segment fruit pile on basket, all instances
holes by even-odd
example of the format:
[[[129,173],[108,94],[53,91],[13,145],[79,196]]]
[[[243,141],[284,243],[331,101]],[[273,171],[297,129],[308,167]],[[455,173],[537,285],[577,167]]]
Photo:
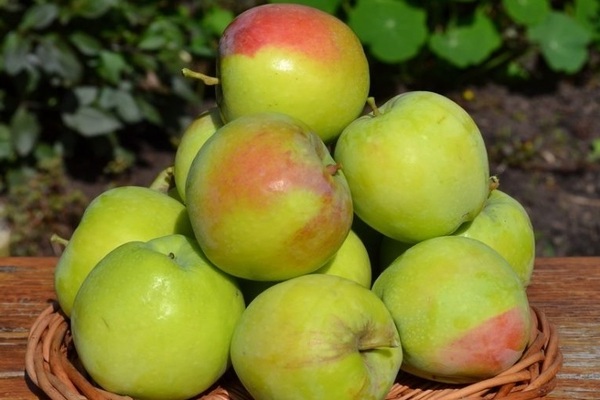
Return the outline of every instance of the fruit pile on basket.
[[[186,69],[183,74],[216,85],[218,106],[201,114],[183,134],[172,165],[148,187],[125,186],[108,189],[90,203],[59,259],[55,271],[56,302],[41,314],[31,329],[25,365],[30,379],[53,399],[280,399],[428,399],[495,398],[528,399],[542,397],[553,389],[562,360],[556,332],[541,310],[530,307],[526,291],[534,268],[535,240],[527,212],[517,200],[499,189],[499,180],[490,175],[486,147],[477,125],[460,105],[437,93],[422,91],[400,93],[380,106],[369,95],[369,65],[361,44],[350,28],[333,16],[310,7],[291,4],[273,4],[254,7],[239,15],[225,30],[219,44],[218,77],[212,78]]]

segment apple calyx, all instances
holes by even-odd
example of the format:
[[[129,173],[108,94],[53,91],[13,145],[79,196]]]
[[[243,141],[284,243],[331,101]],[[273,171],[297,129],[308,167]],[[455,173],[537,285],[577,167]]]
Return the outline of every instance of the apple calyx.
[[[150,184],[149,188],[155,190],[159,192],[166,193],[173,187],[174,181],[174,167],[170,166],[161,171]]]
[[[219,78],[211,76],[195,71],[191,70],[187,68],[183,68],[182,71],[183,76],[189,78],[198,79],[202,81],[205,85],[214,86],[214,85],[218,85],[220,82]]]
[[[368,97],[366,103],[367,101],[367,105],[371,108],[373,116],[376,117],[382,115],[382,114],[377,105],[376,104],[374,97]]]

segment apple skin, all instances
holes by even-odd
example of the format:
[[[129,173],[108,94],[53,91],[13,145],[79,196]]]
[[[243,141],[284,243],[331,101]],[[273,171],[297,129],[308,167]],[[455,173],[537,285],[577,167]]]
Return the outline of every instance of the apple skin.
[[[320,138],[306,127],[301,121],[281,113],[259,113],[238,118],[217,130],[199,151],[190,168],[186,188],[187,208],[196,239],[207,256],[215,265],[234,276],[251,280],[268,281],[283,280],[315,271],[326,263],[340,248],[351,228],[353,212],[351,195],[345,178]]]
[[[381,301],[368,289],[353,281],[338,276],[321,274],[309,274],[279,283],[262,292],[247,308],[234,331],[231,347],[231,357],[233,368],[243,384],[253,397],[261,400],[274,399],[383,399],[393,384],[402,360],[402,353],[399,336],[389,312]]]
[[[392,262],[375,281],[372,291],[379,296],[390,311],[399,330],[404,354],[403,370],[426,379],[452,383],[469,383],[494,376],[512,366],[521,356],[529,340],[531,316],[526,292],[519,278],[505,259],[493,249],[478,240],[459,236],[444,236],[423,241],[413,246]]]
[[[346,125],[362,113],[370,87],[369,66],[360,41],[351,29],[340,20],[329,14],[308,6],[293,4],[267,4],[251,8],[238,16],[225,30],[219,43],[219,53],[217,64],[220,83],[217,87],[217,100],[226,123],[242,115],[271,111],[282,112],[304,121],[326,142],[332,142]]]
[[[496,250],[509,262],[525,286],[529,285],[534,267],[535,253],[535,235],[531,221],[524,207],[515,198],[495,188],[491,193],[483,209],[473,221],[464,224],[453,234],[480,240]]]
[[[187,127],[182,136],[175,154],[174,167],[174,176],[175,186],[180,199],[185,205],[185,186],[189,169],[196,154],[202,146],[215,131],[223,125],[220,113],[219,107],[213,107],[203,112]]]
[[[530,282],[534,267],[535,255],[535,233],[530,219],[524,207],[515,198],[495,188],[490,194],[481,212],[471,221],[465,223],[452,235],[468,237],[479,240],[491,247],[506,259],[522,281],[523,285],[527,286]],[[380,257],[383,268],[387,267],[393,260],[413,245],[405,243],[386,237],[382,241],[380,249]]]
[[[180,233],[193,237],[193,231],[184,205],[167,194],[146,187],[136,186],[122,186],[107,190],[91,201],[58,260],[54,275],[55,292],[62,311],[69,317],[75,296],[85,278],[95,265],[110,251],[122,244],[134,240],[145,241],[172,233]]]
[[[129,242],[118,247],[103,258],[83,282],[74,302],[71,323],[74,344],[85,369],[100,386],[109,391],[141,399],[172,400],[189,398],[208,389],[230,367],[229,348],[233,331],[245,308],[243,297],[234,280],[210,263],[192,239],[182,235],[172,234],[145,242]]]
[[[473,120],[465,110],[448,98],[432,92],[422,91],[413,91],[398,95],[389,100],[375,112],[358,118],[344,129],[337,142],[334,157],[342,167],[351,190],[356,214],[369,225],[386,236],[408,243],[415,243],[426,239],[449,234],[456,230],[462,223],[473,219],[481,210],[489,192],[489,168],[486,148],[481,133]]]
[[[370,288],[372,283],[372,269],[368,252],[358,235],[351,230],[340,248],[332,258],[323,266],[312,273],[315,274],[326,274],[338,276],[354,281],[366,288]],[[257,295],[280,281],[257,281],[240,279],[239,283],[245,299],[249,304]]]

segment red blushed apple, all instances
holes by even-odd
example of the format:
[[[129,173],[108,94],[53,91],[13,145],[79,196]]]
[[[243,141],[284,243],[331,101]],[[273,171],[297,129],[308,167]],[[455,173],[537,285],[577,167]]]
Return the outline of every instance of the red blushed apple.
[[[273,111],[282,112],[300,119],[312,128],[326,142],[333,140],[347,124],[360,115],[366,102],[370,86],[369,67],[362,45],[352,30],[342,21],[327,13],[311,7],[294,4],[268,4],[252,8],[241,14],[225,29],[219,44],[217,97],[225,122],[230,121],[240,116],[258,112]]]
[[[339,249],[350,230],[353,212],[351,196],[343,173],[335,163],[322,140],[300,121],[286,115],[277,113],[262,113],[238,118],[217,130],[198,152],[189,171],[186,188],[187,208],[197,241],[209,259],[226,272],[239,277],[255,280],[283,280],[315,271],[326,263]]]
[[[452,383],[469,383],[497,375],[518,361],[526,347],[530,337],[531,313],[526,292],[517,274],[503,257],[489,246],[478,240],[460,236],[441,236],[415,244],[394,260],[377,278],[372,289],[383,301],[391,312],[401,337],[404,355],[402,369],[413,374],[427,379]]]

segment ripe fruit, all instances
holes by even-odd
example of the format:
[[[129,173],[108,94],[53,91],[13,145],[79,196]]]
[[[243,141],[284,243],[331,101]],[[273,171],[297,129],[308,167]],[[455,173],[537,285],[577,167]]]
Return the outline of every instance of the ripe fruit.
[[[360,117],[345,128],[336,145],[334,157],[342,167],[351,190],[356,214],[366,223],[387,236],[397,240],[412,243],[438,236],[450,234],[466,221],[472,220],[481,210],[489,192],[489,169],[486,149],[480,131],[466,111],[448,98],[431,92],[415,91],[396,96],[368,115]]]
[[[95,198],[87,207],[80,222],[74,231],[57,264],[55,272],[55,289],[60,306],[66,316],[70,314],[75,295],[86,276],[107,253],[122,244],[134,240],[146,241],[157,237],[175,233],[180,233],[193,236],[193,232],[183,204],[166,194],[146,187],[124,186],[107,190]]]
[[[225,372],[229,365],[229,347],[233,330],[245,307],[242,295],[233,279],[209,263],[193,240],[181,235],[169,235],[146,242],[128,242],[110,252],[85,279],[74,302],[71,324],[75,347],[86,370],[96,382],[109,391],[145,399],[186,399],[206,390]]]
[[[381,301],[368,289],[350,280],[332,275],[310,274],[282,282],[265,290],[246,309],[235,330],[231,346],[231,358],[234,369],[243,384],[255,399],[383,399],[392,386],[402,360],[402,352],[397,331],[389,312]]]
[[[175,186],[180,198],[185,204],[185,186],[190,166],[197,152],[214,132],[223,125],[218,107],[214,107],[204,112],[195,119],[187,128],[183,134],[175,155],[174,166],[174,174]]]
[[[225,29],[219,43],[217,99],[225,121],[229,122],[240,116],[269,111],[282,112],[302,120],[327,143],[338,136],[342,129],[362,112],[368,95],[370,82],[368,63],[360,41],[346,24],[329,14],[308,6],[293,4],[268,4],[252,8],[241,14]]]
[[[477,240],[459,236],[444,236],[427,240],[414,245],[399,257],[377,278],[372,289],[382,300],[390,310],[400,334],[404,355],[402,369],[415,375],[432,380],[455,383],[467,383],[491,377],[507,369],[519,359],[528,343],[531,317],[526,293],[521,281],[505,259],[493,249]]]
[[[202,146],[190,168],[186,187],[187,208],[196,239],[207,256],[215,265],[234,276],[254,280],[282,280],[312,272],[324,265],[339,249],[349,232],[352,221],[352,201],[346,180],[320,138],[299,121],[287,115],[276,113],[262,113],[241,117],[223,126]]]

